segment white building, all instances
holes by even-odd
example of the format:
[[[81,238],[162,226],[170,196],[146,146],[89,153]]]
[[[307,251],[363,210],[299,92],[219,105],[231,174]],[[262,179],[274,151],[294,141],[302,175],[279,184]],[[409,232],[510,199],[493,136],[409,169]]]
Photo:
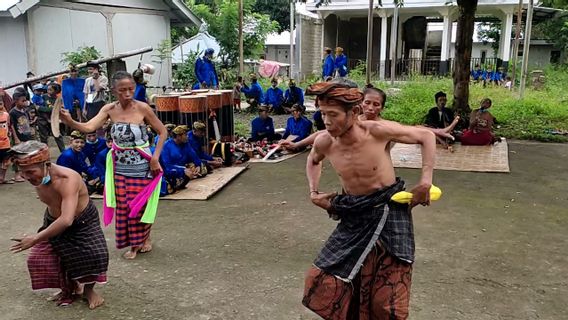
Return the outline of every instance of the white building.
[[[418,67],[414,63],[420,59],[419,70],[424,73],[434,71],[441,74],[446,74],[450,71],[455,45],[455,22],[457,18],[457,5],[447,5],[448,0],[405,0],[403,6],[398,9],[398,23],[394,23],[395,6],[392,0],[382,0],[382,7],[374,9],[372,44],[373,49],[372,62],[373,69],[383,80],[388,74],[392,63],[396,63],[396,74],[407,73],[409,69]],[[333,0],[327,5],[315,6],[318,1],[308,0],[306,9],[316,14],[318,18],[299,16],[301,40],[297,44],[297,63],[303,75],[319,70],[321,63],[322,47],[343,47],[352,68],[360,60],[366,60],[367,46],[367,28],[368,0]],[[500,21],[502,26],[502,37],[495,55],[489,45],[474,41],[474,48],[472,66],[478,60],[495,58],[493,67],[507,66],[511,58],[512,39],[511,35],[519,0],[479,0],[476,15],[476,21]],[[540,46],[533,51],[531,46],[530,60],[541,66],[550,61],[553,49],[552,45],[543,41],[532,44]],[[554,10],[535,7],[535,19],[545,19],[555,14]],[[396,47],[396,56],[391,56],[391,47]],[[529,0],[523,0],[523,8],[527,8]],[[392,37],[394,28],[396,37]]]
[[[62,61],[62,53],[74,51],[83,46],[94,46],[105,57],[123,52],[150,46],[157,48],[163,40],[170,40],[170,27],[176,25],[200,25],[201,21],[189,10],[182,0],[19,0],[6,9],[8,0],[1,0],[4,7],[0,9],[0,41],[5,49],[0,51],[0,83],[7,83],[25,79],[27,71],[32,71],[37,75],[63,69],[66,65]],[[142,55],[142,63],[153,63],[156,67],[156,73],[149,79],[151,85],[166,85],[171,83],[171,61],[167,60],[161,65],[155,62],[156,51]],[[140,56],[125,59],[128,71],[132,71],[137,67]]]

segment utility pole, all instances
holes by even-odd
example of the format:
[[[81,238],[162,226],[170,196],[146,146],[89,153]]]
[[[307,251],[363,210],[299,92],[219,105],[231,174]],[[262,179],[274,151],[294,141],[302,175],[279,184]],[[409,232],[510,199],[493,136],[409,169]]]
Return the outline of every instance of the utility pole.
[[[526,25],[523,53],[523,58],[521,75],[520,88],[520,97],[522,100],[524,93],[527,79],[528,63],[530,44],[532,26],[533,10],[534,0],[530,0],[527,12]]]
[[[290,0],[290,49],[289,56],[290,60],[289,75],[290,79],[294,79],[294,29],[295,21],[294,23],[295,13],[295,5],[294,0]]]
[[[244,16],[243,7],[243,0],[238,0],[239,12],[239,36],[238,34],[239,40],[239,73],[242,77],[243,76],[244,70],[244,54],[243,33],[243,14]]]
[[[517,12],[517,18],[515,34],[515,39],[513,47],[512,66],[512,86],[514,87],[515,86],[516,76],[516,70],[518,58],[518,54],[520,41],[520,36],[522,20],[523,4],[523,0],[519,0],[519,2]]]
[[[373,26],[373,12],[374,0],[369,0],[368,17],[368,24],[367,45],[366,78],[366,83],[369,84],[371,83],[372,61],[372,52]]]

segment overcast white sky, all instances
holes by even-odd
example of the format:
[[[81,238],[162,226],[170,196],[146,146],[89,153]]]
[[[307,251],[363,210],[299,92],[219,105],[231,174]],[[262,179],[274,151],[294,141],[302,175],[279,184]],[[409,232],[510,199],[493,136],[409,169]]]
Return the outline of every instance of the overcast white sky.
[[[15,4],[19,2],[19,0],[0,0],[0,11],[4,11],[11,7]]]

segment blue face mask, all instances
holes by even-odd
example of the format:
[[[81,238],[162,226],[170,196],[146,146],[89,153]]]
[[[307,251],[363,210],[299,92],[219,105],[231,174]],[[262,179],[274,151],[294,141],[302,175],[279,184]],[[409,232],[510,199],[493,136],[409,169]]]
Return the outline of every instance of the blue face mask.
[[[51,176],[49,174],[49,170],[47,165],[44,166],[45,172],[45,174],[43,178],[42,177],[41,185],[48,185],[51,181]]]
[[[51,182],[51,178],[50,175],[47,175],[43,177],[41,183],[43,185],[47,185]]]

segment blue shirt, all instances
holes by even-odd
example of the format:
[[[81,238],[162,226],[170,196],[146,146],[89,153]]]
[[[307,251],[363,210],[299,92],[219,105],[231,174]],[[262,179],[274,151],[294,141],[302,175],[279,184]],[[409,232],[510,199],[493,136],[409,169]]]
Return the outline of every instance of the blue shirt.
[[[257,140],[262,137],[263,138],[269,135],[274,135],[275,131],[274,127],[273,120],[270,116],[265,119],[261,119],[260,117],[256,117],[258,118],[253,119],[251,123],[252,130],[251,134],[251,138],[255,140]]]
[[[259,83],[257,82],[253,82],[250,87],[246,86],[244,86],[241,90],[245,95],[248,99],[252,98],[256,99],[258,103],[264,103],[263,90]]]
[[[188,137],[188,142],[200,159],[208,161],[212,161],[213,157],[205,152],[203,148],[204,144],[203,139],[198,137],[193,134],[193,131],[189,131],[187,135]]]
[[[297,120],[294,119],[294,117],[290,117],[287,122],[286,130],[282,139],[286,139],[290,135],[294,135],[299,136],[292,142],[297,142],[302,140],[309,136],[312,130],[312,122],[304,117],[301,117]]]
[[[35,105],[39,107],[45,107],[45,101],[41,95],[34,94],[31,99],[31,102]]]
[[[478,70],[473,70],[471,71],[471,75],[474,81],[475,80],[480,80],[485,78],[485,71],[480,69]]]
[[[165,143],[160,157],[160,161],[163,166],[165,176],[169,178],[181,178],[185,176],[186,165],[192,163],[197,166],[201,166],[201,161],[188,142],[179,145],[175,143],[174,139],[168,139]]]
[[[341,55],[337,55],[335,59],[335,69],[337,69],[339,73],[339,76],[344,77],[346,76],[348,72],[347,65],[348,61],[346,56],[343,54],[339,54]]]
[[[288,89],[287,89],[285,93],[285,99],[287,103],[294,104],[298,104],[303,106],[304,102],[304,96],[303,91],[301,88],[297,87],[292,87]]]
[[[197,79],[200,84],[205,83],[209,87],[216,87],[218,84],[218,79],[214,64],[210,59],[202,58],[197,58],[195,65],[195,71]]]
[[[272,106],[277,109],[280,108],[281,105],[284,100],[284,95],[283,91],[279,88],[278,87],[271,87],[267,89],[265,99],[265,103]]]
[[[96,157],[99,152],[106,148],[106,140],[103,138],[97,138],[97,140],[93,143],[86,142],[82,152],[87,159],[89,160],[89,165],[93,165]]]
[[[73,100],[79,100],[80,108],[83,106],[85,97],[84,96],[83,90],[85,82],[85,79],[79,78],[71,79],[73,78],[69,78],[62,81],[62,98],[65,109],[69,110],[69,111],[73,110]]]
[[[323,70],[322,74],[324,79],[328,77],[333,77],[334,68],[334,59],[332,55],[331,54],[327,54],[324,60],[323,66]]]
[[[147,103],[146,96],[146,89],[145,85],[137,83],[136,86],[135,92],[133,97],[135,100]]]
[[[80,174],[84,173],[86,174],[91,173],[87,164],[85,156],[82,152],[75,152],[72,148],[68,148],[62,152],[58,158],[56,164],[73,170]]]
[[[105,179],[106,167],[106,162],[107,154],[110,149],[111,148],[105,148],[96,154],[94,165],[91,166],[90,170],[93,174],[92,178],[94,179],[99,178],[100,182],[104,183]]]

